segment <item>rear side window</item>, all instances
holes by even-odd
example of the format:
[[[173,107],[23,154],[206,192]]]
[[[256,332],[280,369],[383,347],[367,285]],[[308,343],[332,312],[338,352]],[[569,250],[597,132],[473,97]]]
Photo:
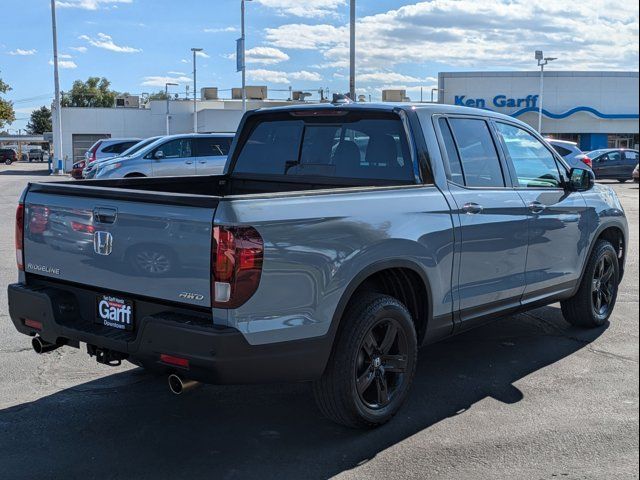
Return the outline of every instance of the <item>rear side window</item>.
[[[223,137],[221,138],[209,137],[207,138],[200,138],[196,139],[196,153],[198,157],[217,156],[226,156],[229,151],[232,139]]]
[[[504,187],[505,183],[500,162],[492,136],[486,121],[479,119],[472,119],[450,118],[449,121],[459,157],[461,161],[465,185],[472,187]]]
[[[321,116],[295,120],[262,120],[256,125],[240,151],[234,169],[235,173],[264,173],[293,176],[309,176],[386,180],[414,183],[415,179],[410,151],[403,125],[399,118],[390,115],[368,118],[362,114],[351,113],[343,116]]]
[[[119,154],[127,150],[138,142],[136,141],[129,141],[131,142],[118,143],[105,147],[102,151],[105,153],[110,153]]]
[[[440,129],[444,142],[444,146],[446,150],[448,163],[450,172],[450,177],[453,182],[464,186],[464,180],[460,158],[457,151],[451,130],[447,121],[445,118],[440,118],[439,121]]]
[[[573,152],[572,151],[566,148],[553,144],[551,144],[551,145],[557,153],[563,157],[565,157],[571,154]]]

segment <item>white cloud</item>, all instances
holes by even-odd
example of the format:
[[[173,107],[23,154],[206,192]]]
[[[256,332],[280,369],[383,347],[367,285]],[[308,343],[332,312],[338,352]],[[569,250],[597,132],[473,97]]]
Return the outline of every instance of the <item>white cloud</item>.
[[[78,67],[76,63],[72,60],[60,60],[59,58],[58,63],[58,67],[61,69],[75,69]],[[53,65],[54,64],[52,59],[48,61],[49,65]]]
[[[71,50],[81,53],[86,53],[88,49],[86,49],[88,48],[83,46],[80,46],[76,47],[70,47],[70,51]]]
[[[369,83],[392,83],[396,82],[417,83],[437,83],[437,78],[433,77],[420,78],[395,72],[373,72],[371,73],[365,73],[358,75],[358,82]]]
[[[16,56],[29,56],[33,55],[37,53],[37,49],[24,49],[18,48],[14,50],[9,52],[8,51],[9,55]]]
[[[315,82],[322,81],[322,77],[316,72],[310,72],[305,70],[294,72],[288,72],[263,69],[255,69],[253,70],[247,70],[247,75],[250,80],[260,82],[282,84],[290,84],[291,80],[304,81],[313,81]]]
[[[170,75],[182,76],[186,76],[187,74],[185,72],[177,71],[168,71],[167,73]]]
[[[189,83],[193,80],[187,76],[181,76],[148,76],[144,77],[141,86],[163,87],[164,89],[166,83],[176,83],[180,84]]]
[[[206,53],[203,51],[197,51],[196,54],[197,57],[208,58],[210,58],[210,56]]]
[[[97,10],[103,8],[117,8],[117,4],[131,4],[133,0],[66,0],[64,1],[59,1],[56,3],[57,7],[64,8],[77,8],[87,10]]]
[[[191,61],[187,59],[182,59],[181,58],[180,63],[186,64],[191,63]]]
[[[82,35],[77,38],[87,41],[91,45],[95,47],[119,53],[137,53],[143,51],[140,49],[128,46],[123,46],[115,44],[111,36],[103,33],[98,33],[96,37],[90,37],[87,35]]]
[[[506,0],[490,2],[481,2],[474,0],[438,0],[418,2],[379,14],[360,17],[357,28],[357,60],[359,69],[374,70],[381,66],[397,71],[404,65],[423,65],[429,62],[444,63],[452,67],[526,69],[535,67],[533,51],[542,48],[547,53],[560,59],[554,63],[555,68],[572,69],[638,69],[638,3],[629,4],[622,8],[618,0],[549,0],[533,2],[529,0]],[[348,25],[291,23],[265,30],[265,39],[270,45],[281,48],[319,51],[323,61],[317,66],[340,68],[348,65]]]
[[[238,28],[233,26],[228,26],[230,27],[211,28],[207,28],[203,29],[203,32],[208,33],[229,33],[238,32],[239,30]]]
[[[59,54],[58,57],[60,59],[71,59],[73,58],[72,55],[68,54]]]
[[[246,51],[247,63],[251,63],[269,65],[280,63],[289,60],[291,57],[279,49],[271,47],[255,47]]]
[[[335,16],[339,8],[347,5],[347,0],[308,0],[304,1],[298,0],[255,0],[255,3],[258,3],[266,7],[275,9],[280,15],[292,15],[300,17],[313,18],[331,16]]]
[[[322,77],[319,73],[302,70],[302,71],[290,73],[289,77],[295,80],[308,81],[312,81],[317,82],[322,81]]]

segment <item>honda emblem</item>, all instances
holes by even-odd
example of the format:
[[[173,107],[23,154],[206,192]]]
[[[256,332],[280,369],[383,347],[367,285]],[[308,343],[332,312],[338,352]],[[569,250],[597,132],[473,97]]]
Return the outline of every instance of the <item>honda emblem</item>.
[[[106,256],[111,254],[112,250],[112,245],[113,239],[111,233],[104,231],[96,231],[94,234],[94,250],[96,254]]]

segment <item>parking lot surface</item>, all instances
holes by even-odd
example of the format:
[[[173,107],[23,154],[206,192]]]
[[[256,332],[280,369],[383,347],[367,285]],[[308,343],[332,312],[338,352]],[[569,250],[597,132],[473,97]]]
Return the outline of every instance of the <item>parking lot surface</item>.
[[[638,478],[638,185],[609,183],[619,195],[627,212],[631,232],[626,273],[610,324],[599,330],[579,330],[565,323],[557,304],[506,318],[422,350],[411,397],[396,419],[374,431],[350,431],[325,420],[317,410],[308,385],[205,386],[177,398],[168,391],[166,377],[151,376],[128,364],[113,368],[98,365],[84,351],[66,347],[40,357],[32,352],[28,338],[16,332],[8,316],[6,285],[16,280],[14,245],[14,212],[20,193],[28,181],[46,180],[46,165],[17,163],[0,169],[0,479],[67,478],[209,478],[213,479],[282,478],[320,479],[330,477],[357,479],[453,478],[618,479]]]

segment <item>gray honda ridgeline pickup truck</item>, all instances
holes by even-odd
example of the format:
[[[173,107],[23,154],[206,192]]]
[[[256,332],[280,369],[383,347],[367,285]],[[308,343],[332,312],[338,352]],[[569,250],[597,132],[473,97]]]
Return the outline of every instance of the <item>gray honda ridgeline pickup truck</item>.
[[[590,169],[571,169],[533,129],[512,118],[486,111],[441,105],[333,104],[271,108],[244,115],[222,176],[122,179],[28,184],[17,208],[16,246],[19,282],[8,287],[10,316],[18,331],[31,336],[34,349],[40,353],[83,342],[100,363],[115,365],[126,359],[149,370],[167,372],[171,389],[176,394],[199,383],[311,382],[320,410],[332,420],[353,427],[372,427],[388,421],[406,400],[416,369],[418,347],[469,329],[495,317],[560,301],[566,321],[583,328],[603,326],[611,315],[624,267],[628,229],[623,209],[612,189],[595,184]]]

